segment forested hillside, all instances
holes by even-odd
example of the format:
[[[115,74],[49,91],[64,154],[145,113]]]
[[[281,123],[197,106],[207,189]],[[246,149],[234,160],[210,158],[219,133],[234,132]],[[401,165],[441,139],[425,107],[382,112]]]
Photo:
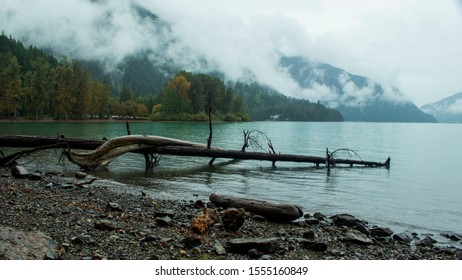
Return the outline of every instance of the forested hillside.
[[[2,33],[0,37],[0,116],[4,118],[23,118],[38,119],[43,118],[66,119],[111,118],[149,118],[153,120],[189,120],[202,121],[206,120],[210,103],[214,120],[236,121],[259,120],[333,121],[344,120],[339,112],[325,107],[321,104],[287,97],[269,88],[256,83],[250,84],[229,82],[225,84],[218,74],[193,73],[179,70],[173,65],[157,65],[149,59],[148,54],[129,57],[119,64],[117,69],[106,70],[98,62],[64,58],[57,59],[51,55],[32,46],[26,47],[20,42]]]

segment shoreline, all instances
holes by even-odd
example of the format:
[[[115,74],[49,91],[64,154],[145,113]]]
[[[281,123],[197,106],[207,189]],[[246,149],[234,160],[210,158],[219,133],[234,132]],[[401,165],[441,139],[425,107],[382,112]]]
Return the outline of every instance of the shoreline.
[[[22,179],[14,178],[9,169],[1,168],[0,173],[0,212],[1,216],[0,259],[108,259],[161,260],[190,259],[229,260],[256,259],[299,260],[311,259],[320,260],[361,260],[410,259],[453,260],[462,258],[462,250],[452,247],[439,247],[431,237],[400,233],[394,233],[389,229],[381,227],[372,227],[348,214],[326,217],[320,213],[306,214],[304,218],[290,223],[276,223],[268,221],[265,218],[243,210],[238,210],[244,217],[243,225],[235,231],[225,228],[223,219],[219,219],[205,233],[199,234],[191,230],[191,222],[204,211],[204,207],[214,209],[208,201],[194,201],[155,199],[143,192],[137,193],[115,191],[107,181],[92,177],[78,179],[57,173],[43,174],[39,172]],[[41,240],[43,245],[39,249],[28,246],[5,247],[10,237],[17,241],[19,236],[24,240]],[[215,208],[222,217],[225,209]],[[456,233],[453,238],[460,237]]]

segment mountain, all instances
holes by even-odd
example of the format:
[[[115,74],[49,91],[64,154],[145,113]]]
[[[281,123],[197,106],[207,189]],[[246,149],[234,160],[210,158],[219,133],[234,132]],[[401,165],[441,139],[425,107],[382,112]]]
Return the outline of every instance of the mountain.
[[[462,91],[451,96],[438,101],[433,103],[427,104],[421,107],[421,110],[427,113],[435,116],[438,122],[457,123],[462,123]]]
[[[75,32],[80,36],[71,36],[66,32],[50,32],[49,27],[38,26],[37,30],[42,32],[25,32],[19,37],[30,45],[39,42],[41,48],[48,49],[56,56],[66,55],[73,59],[86,60],[91,76],[108,83],[117,94],[125,87],[129,88],[138,96],[149,98],[159,94],[169,80],[180,71],[217,75],[246,100],[249,111],[262,120],[274,118],[293,120],[322,120],[328,115],[328,120],[402,122],[434,122],[436,118],[419,110],[413,103],[406,101],[398,89],[381,85],[372,81],[365,77],[351,74],[346,71],[324,63],[315,63],[304,57],[287,56],[275,50],[267,53],[255,46],[246,56],[233,55],[232,48],[216,48],[217,45],[202,42],[200,34],[187,34],[179,32],[175,22],[168,22],[152,11],[137,4],[130,4],[124,9],[116,9],[105,0],[92,0],[92,7],[97,8],[91,25],[75,26]],[[36,37],[37,34],[56,35],[45,38]],[[119,20],[121,16],[126,17],[129,24]],[[204,45],[193,45],[199,40]],[[335,110],[340,111],[343,117],[336,114]],[[256,93],[261,97],[249,96]],[[309,112],[308,108],[312,108],[315,112]]]
[[[434,117],[421,111],[415,104],[406,100],[398,89],[383,86],[365,77],[351,74],[341,69],[325,63],[315,63],[306,58],[297,56],[288,57],[283,56],[280,61],[280,65],[298,85],[301,89],[303,94],[309,99],[313,101],[318,101],[341,112],[345,121],[395,122],[436,122]]]

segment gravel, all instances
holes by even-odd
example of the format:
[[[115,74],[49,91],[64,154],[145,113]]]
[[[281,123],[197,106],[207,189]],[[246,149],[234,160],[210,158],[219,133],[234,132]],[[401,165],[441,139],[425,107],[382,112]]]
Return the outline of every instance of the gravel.
[[[347,260],[360,259],[459,259],[462,254],[460,250],[453,246],[442,247],[425,237],[414,235],[410,239],[394,238],[390,229],[374,229],[374,235],[369,234],[370,229],[359,231],[348,226],[334,223],[333,219],[319,213],[313,215],[320,221],[315,223],[312,217],[289,223],[273,223],[244,210],[244,223],[236,230],[226,229],[219,219],[204,233],[198,234],[191,230],[191,223],[195,216],[202,214],[204,209],[196,205],[213,206],[205,201],[163,200],[155,199],[144,193],[115,192],[109,181],[87,178],[64,177],[57,174],[41,174],[40,179],[14,178],[8,170],[2,169],[0,181],[0,230],[9,234],[0,237],[0,259],[113,259],[117,260],[202,259],[321,259]],[[271,251],[258,246],[271,240]],[[223,215],[225,209],[218,208],[219,214]],[[367,242],[354,241],[355,236]],[[32,246],[28,238],[32,238],[32,243],[41,246]]]

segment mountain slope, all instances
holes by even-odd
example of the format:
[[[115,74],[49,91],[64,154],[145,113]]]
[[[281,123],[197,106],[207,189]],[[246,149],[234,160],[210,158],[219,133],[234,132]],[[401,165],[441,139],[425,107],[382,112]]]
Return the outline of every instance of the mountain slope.
[[[462,123],[462,91],[453,95],[433,103],[422,106],[421,109],[425,112],[434,115],[439,122],[448,122],[455,123],[453,122]]]
[[[351,74],[341,69],[325,63],[315,63],[303,57],[294,56],[292,57],[282,57],[280,63],[281,66],[299,86],[308,99],[320,102],[332,108],[339,110],[344,117],[345,121],[397,122],[436,122],[434,117],[421,111],[412,102],[406,101],[400,92],[395,88],[385,88],[381,85],[372,81],[365,77]]]

